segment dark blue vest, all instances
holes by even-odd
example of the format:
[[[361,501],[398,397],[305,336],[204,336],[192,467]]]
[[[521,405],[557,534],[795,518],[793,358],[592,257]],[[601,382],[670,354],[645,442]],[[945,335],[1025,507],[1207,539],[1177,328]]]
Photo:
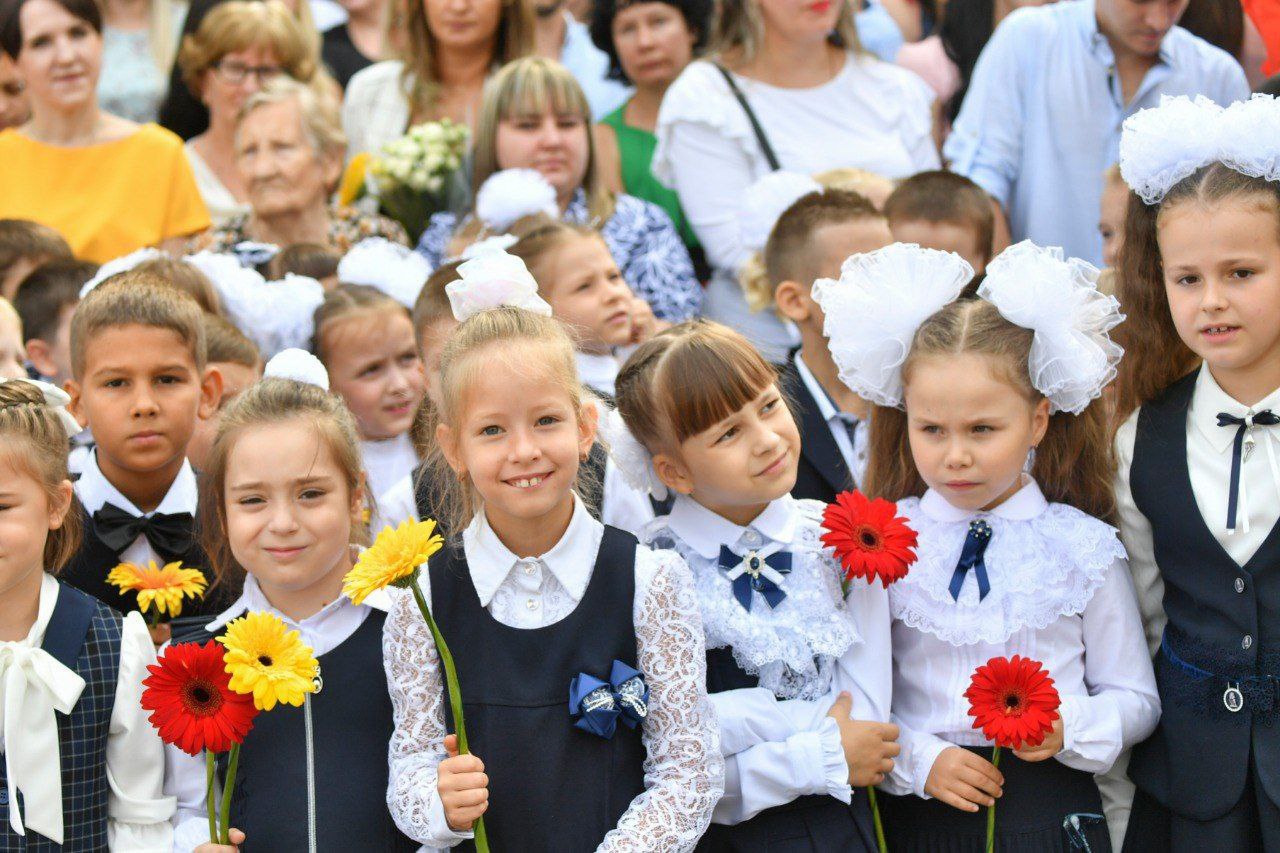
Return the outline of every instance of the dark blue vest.
[[[307,699],[308,708],[281,705],[257,716],[242,746],[231,809],[231,825],[247,833],[241,851],[306,851],[308,847],[308,813],[315,813],[317,851],[416,851],[419,846],[397,831],[386,804],[388,781],[388,746],[393,729],[392,711],[382,662],[381,643],[385,613],[374,610],[346,641],[318,658],[324,687]],[[311,737],[315,790],[314,809],[308,801],[307,758],[307,711],[311,717]],[[180,637],[182,642],[204,642],[212,637],[208,632]],[[220,764],[220,774],[225,774],[225,759]]]
[[[780,384],[790,403],[801,437],[801,453],[797,466],[797,479],[790,495],[798,499],[812,499],[827,503],[833,502],[837,493],[855,488],[852,475],[827,422],[822,417],[819,407],[795,368],[796,350],[780,371]]]
[[[105,851],[107,847],[107,796],[106,749],[118,678],[123,619],[121,615],[77,590],[62,584],[41,648],[85,679],[85,688],[70,715],[56,714],[59,738],[64,829],[64,843],[60,846],[28,829],[25,837],[14,833],[9,822],[6,768],[0,760],[0,851]]]
[[[1197,376],[1193,372],[1140,410],[1130,481],[1136,505],[1152,525],[1155,556],[1165,587],[1163,604],[1169,620],[1155,667],[1163,713],[1157,731],[1133,752],[1128,774],[1139,787],[1175,813],[1201,821],[1221,817],[1239,800],[1252,761],[1268,797],[1280,804],[1280,726],[1276,723],[1280,666],[1280,524],[1271,531],[1255,555],[1242,567],[1236,564],[1213,536],[1196,505],[1187,464],[1187,415]],[[1240,686],[1239,710],[1229,710],[1236,697],[1225,695],[1233,683]]]
[[[484,761],[489,780],[489,809],[484,818],[492,850],[528,853],[590,853],[613,828],[634,799],[645,790],[642,764],[646,755],[639,732],[620,725],[614,737],[607,740],[574,727],[567,703],[571,679],[582,671],[607,680],[614,659],[639,669],[633,620],[635,537],[606,525],[593,573],[582,599],[573,612],[555,624],[532,630],[514,628],[497,621],[481,606],[460,544],[456,542],[436,554],[429,564],[433,616],[452,653],[458,672],[471,751]],[[451,733],[453,726],[446,692],[446,722]],[[475,850],[469,841],[455,849]]]

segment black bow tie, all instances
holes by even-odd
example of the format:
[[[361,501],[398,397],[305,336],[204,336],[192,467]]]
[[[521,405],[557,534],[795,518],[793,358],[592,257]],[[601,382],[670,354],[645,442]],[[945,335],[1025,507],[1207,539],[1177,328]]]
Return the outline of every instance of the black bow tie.
[[[108,503],[93,515],[94,530],[100,540],[115,554],[120,555],[134,543],[139,535],[143,535],[154,550],[163,558],[182,555],[189,549],[192,535],[193,516],[188,513],[163,514],[157,513],[150,516],[136,516]]]
[[[1232,532],[1236,531],[1239,492],[1244,441],[1247,433],[1255,426],[1273,426],[1280,425],[1280,418],[1269,409],[1239,417],[1232,416],[1228,413],[1218,413],[1217,418],[1218,425],[1224,427],[1236,427],[1236,432],[1234,437],[1229,486],[1229,494],[1227,530]]]

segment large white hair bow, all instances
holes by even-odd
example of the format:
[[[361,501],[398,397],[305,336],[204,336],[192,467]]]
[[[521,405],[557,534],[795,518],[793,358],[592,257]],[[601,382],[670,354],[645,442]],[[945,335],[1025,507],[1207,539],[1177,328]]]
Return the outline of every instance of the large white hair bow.
[[[264,357],[268,358],[286,349],[308,347],[314,334],[314,313],[324,299],[324,287],[313,278],[287,274],[283,280],[269,282],[254,269],[241,266],[235,255],[201,252],[183,259],[205,274],[215,285],[230,320],[257,344]]]
[[[538,294],[538,287],[523,260],[504,251],[496,250],[486,252],[463,263],[457,269],[460,279],[446,285],[445,289],[455,318],[461,322],[482,311],[500,307],[516,307],[546,316],[552,316],[552,308]]]
[[[669,490],[657,475],[650,452],[634,437],[617,410],[599,401],[598,406],[599,416],[598,433],[618,471],[630,487],[643,494],[647,494],[658,500],[665,500]]]
[[[404,246],[380,237],[371,237],[361,241],[351,248],[338,264],[337,277],[342,282],[375,287],[411,310],[425,283],[432,273],[431,265],[422,255]]]
[[[774,171],[764,176],[748,187],[743,193],[738,215],[739,231],[744,246],[752,252],[762,251],[765,247],[771,232],[782,214],[793,204],[808,193],[822,190],[821,185],[810,176],[787,171]]]
[[[71,398],[66,392],[52,384],[38,380],[21,378],[17,379],[0,379],[0,385],[9,382],[23,382],[34,386],[41,392],[45,406],[51,409],[70,438],[79,434],[83,429],[79,422],[70,414],[68,407],[71,402]]]
[[[874,252],[853,255],[843,263],[839,280],[821,279],[813,284],[812,295],[825,312],[824,334],[829,338],[830,349],[841,379],[853,392],[881,406],[900,406],[903,392],[901,371],[916,332],[927,318],[955,299],[974,275],[972,267],[957,254],[897,242]]]
[[[273,377],[287,379],[316,386],[326,391],[330,390],[330,380],[326,369],[319,359],[310,352],[296,348],[288,348],[274,355],[266,364],[264,370],[264,378]]]
[[[1280,180],[1280,101],[1271,96],[1259,94],[1224,108],[1202,96],[1162,97],[1160,105],[1134,114],[1124,122],[1119,151],[1121,173],[1127,184],[1147,204],[1157,204],[1174,185],[1207,165],[1220,162],[1243,174],[1272,181]]]
[[[475,203],[475,215],[490,232],[503,232],[521,218],[538,213],[545,213],[556,218],[559,213],[555,189],[543,175],[534,169],[509,169],[493,173],[482,185],[477,193]]]
[[[1080,414],[1113,378],[1124,350],[1110,339],[1108,332],[1125,319],[1115,298],[1102,294],[1096,287],[1099,270],[1081,259],[1065,259],[1061,248],[1038,246],[1027,240],[1008,248],[989,263],[985,279],[978,289],[978,296],[992,303],[1006,320],[1035,332],[1027,367],[1032,385],[1050,401],[1051,411]]]

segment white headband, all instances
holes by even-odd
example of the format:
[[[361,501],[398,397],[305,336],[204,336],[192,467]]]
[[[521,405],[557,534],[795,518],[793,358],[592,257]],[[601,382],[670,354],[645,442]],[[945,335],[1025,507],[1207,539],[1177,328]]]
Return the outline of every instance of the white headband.
[[[379,237],[372,237],[361,241],[351,248],[338,264],[337,278],[344,283],[372,286],[399,302],[407,308],[412,309],[425,283],[433,271],[424,256],[401,245]]]
[[[329,376],[324,366],[316,356],[302,349],[290,348],[278,353],[269,360],[264,369],[263,379],[271,377],[287,379],[319,387],[326,391],[330,389]]]
[[[538,294],[537,283],[529,272],[523,260],[504,251],[495,249],[485,252],[461,264],[457,270],[460,279],[446,285],[445,289],[455,318],[461,323],[479,312],[500,307],[516,307],[546,316],[552,316],[552,308]]]
[[[35,387],[41,392],[45,406],[52,410],[70,438],[79,434],[83,428],[67,409],[72,399],[64,391],[49,383],[37,380],[21,378],[17,379],[0,379],[0,384],[11,382],[21,382],[29,384]]]

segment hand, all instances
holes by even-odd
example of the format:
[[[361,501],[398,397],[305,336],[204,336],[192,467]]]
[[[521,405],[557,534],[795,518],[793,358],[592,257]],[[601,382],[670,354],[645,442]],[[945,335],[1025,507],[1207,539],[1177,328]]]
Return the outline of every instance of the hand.
[[[894,765],[893,759],[901,750],[896,741],[900,730],[894,724],[851,720],[851,695],[847,692],[842,692],[826,715],[835,720],[839,728],[841,743],[849,770],[848,783],[856,788],[879,784],[892,769]]]
[[[194,849],[193,853],[238,853],[239,845],[244,843],[246,837],[243,832],[235,828],[231,828],[228,833],[231,845],[225,845],[208,842],[201,844]]]
[[[447,735],[443,741],[448,757],[439,764],[437,785],[448,825],[456,832],[469,831],[477,819],[487,811],[489,793],[487,789],[488,780],[482,760],[471,754],[459,755],[456,735]]]
[[[1039,747],[1027,747],[1014,751],[1014,755],[1026,762],[1037,762],[1051,758],[1059,753],[1063,749],[1064,743],[1062,718],[1060,717],[1054,721],[1052,732],[1048,733]]]
[[[631,310],[633,325],[631,343],[637,345],[643,343],[670,325],[657,319],[647,301],[637,296],[633,296],[631,302]]]
[[[940,801],[963,811],[976,812],[981,808],[993,805],[996,798],[1002,795],[1003,776],[991,762],[967,750],[954,746],[943,749],[930,770],[925,787],[925,793]]]
[[[167,622],[152,626],[147,627],[153,643],[157,650],[165,643],[171,640],[171,624]]]

